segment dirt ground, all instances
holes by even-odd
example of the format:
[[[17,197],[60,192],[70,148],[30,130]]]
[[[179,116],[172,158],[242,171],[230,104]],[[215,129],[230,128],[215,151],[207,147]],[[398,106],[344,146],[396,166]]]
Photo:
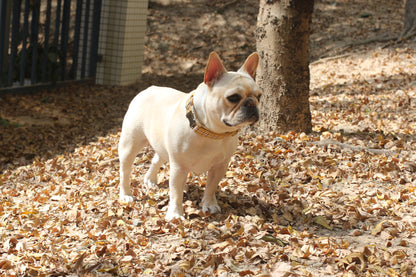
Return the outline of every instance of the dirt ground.
[[[11,276],[60,276],[64,275],[111,276],[307,276],[416,276],[416,162],[416,41],[395,42],[384,38],[400,34],[404,14],[402,1],[316,0],[310,45],[311,90],[310,95],[313,129],[311,134],[240,133],[240,144],[217,194],[223,213],[215,215],[202,215],[199,206],[206,176],[189,176],[184,205],[186,216],[184,221],[167,222],[163,219],[168,203],[168,164],[160,170],[160,189],[147,191],[140,185],[152,155],[151,149],[145,148],[135,162],[133,192],[139,200],[132,204],[120,203],[118,199],[118,176],[117,143],[123,116],[132,97],[139,91],[152,84],[172,87],[188,92],[203,80],[203,72],[208,55],[213,50],[217,51],[229,70],[237,70],[248,54],[255,50],[255,28],[259,1],[157,0],[149,3],[145,56],[142,79],[129,87],[112,87],[89,84],[73,84],[42,91],[32,95],[0,95],[0,273]]]

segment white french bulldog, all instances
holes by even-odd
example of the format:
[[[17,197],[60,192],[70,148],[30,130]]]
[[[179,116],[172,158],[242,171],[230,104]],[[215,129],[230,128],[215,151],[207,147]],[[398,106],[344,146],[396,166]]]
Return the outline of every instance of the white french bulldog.
[[[170,201],[165,220],[171,220],[177,218],[183,219],[183,190],[189,172],[201,173],[208,171],[207,181],[202,203],[202,211],[215,213],[221,210],[217,202],[215,194],[217,186],[225,174],[230,158],[237,146],[238,142],[237,133],[244,125],[253,124],[259,120],[259,112],[258,108],[261,92],[253,79],[259,62],[259,57],[257,53],[251,54],[246,60],[243,66],[236,72],[227,72],[217,54],[213,51],[209,57],[205,72],[204,81],[191,93],[187,94],[171,88],[153,86],[139,93],[132,101],[124,118],[118,151],[120,162],[120,200],[127,202],[133,201],[130,185],[130,178],[132,166],[136,156],[145,145],[150,144],[155,151],[149,171],[145,174],[144,181],[146,185],[156,185],[158,171],[163,162],[169,161],[170,165],[169,195]]]

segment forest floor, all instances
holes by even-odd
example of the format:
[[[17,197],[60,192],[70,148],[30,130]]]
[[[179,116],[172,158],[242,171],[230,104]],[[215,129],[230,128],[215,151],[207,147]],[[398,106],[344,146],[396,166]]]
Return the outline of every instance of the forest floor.
[[[47,90],[31,95],[0,96],[0,275],[10,276],[271,276],[416,276],[416,42],[393,43],[382,38],[400,35],[404,13],[401,1],[316,0],[311,37],[311,85],[310,98],[313,132],[309,134],[240,133],[240,144],[217,194],[223,213],[213,215],[203,214],[199,207],[206,176],[189,175],[184,201],[186,220],[169,222],[164,221],[168,200],[168,164],[161,169],[158,189],[146,191],[142,185],[143,176],[149,166],[152,152],[148,147],[138,156],[134,169],[133,191],[138,201],[129,204],[118,202],[118,174],[117,145],[123,116],[132,97],[139,91],[152,84],[174,87],[189,92],[202,81],[204,68],[209,52],[216,49],[228,70],[236,70],[255,48],[255,28],[259,1],[158,0],[149,3],[145,58],[142,80],[128,87],[112,87],[87,84],[73,84]]]

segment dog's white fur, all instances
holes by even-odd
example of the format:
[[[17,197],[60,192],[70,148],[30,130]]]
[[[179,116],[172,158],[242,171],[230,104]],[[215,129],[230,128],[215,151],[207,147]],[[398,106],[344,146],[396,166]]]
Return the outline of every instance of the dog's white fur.
[[[170,165],[169,195],[170,201],[165,220],[171,220],[177,218],[183,219],[183,190],[189,172],[201,173],[208,171],[207,183],[202,201],[202,210],[213,213],[221,211],[216,199],[215,192],[218,184],[225,174],[231,156],[235,150],[238,142],[237,136],[229,136],[218,140],[202,136],[194,132],[186,115],[186,104],[190,95],[171,88],[152,86],[138,94],[131,102],[123,122],[119,146],[120,172],[120,200],[129,202],[133,200],[130,184],[131,169],[136,156],[144,145],[150,144],[155,151],[151,166],[144,178],[145,185],[156,185],[158,170],[163,162],[169,161]],[[238,72],[227,72],[223,66],[217,54],[213,52],[210,56],[205,72],[204,83],[200,84],[194,92],[194,114],[197,120],[214,133],[224,133],[240,129],[243,125],[255,123],[258,119],[258,100],[261,93],[253,79],[259,60],[257,53],[250,55]],[[229,101],[231,95],[239,95],[233,97],[241,100],[236,103]]]

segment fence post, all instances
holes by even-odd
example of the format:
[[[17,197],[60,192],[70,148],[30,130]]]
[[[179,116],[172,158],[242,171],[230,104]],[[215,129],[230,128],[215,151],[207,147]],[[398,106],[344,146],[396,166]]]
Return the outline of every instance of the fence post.
[[[10,22],[11,6],[12,0],[0,0],[0,87],[2,87],[3,83],[7,81],[7,79],[4,75],[8,69],[8,52],[9,44]]]
[[[97,84],[114,85],[127,85],[132,83],[139,79],[144,58],[144,40],[146,28],[146,23],[148,0],[103,0],[99,47],[98,52],[100,58],[97,65],[96,80]]]

